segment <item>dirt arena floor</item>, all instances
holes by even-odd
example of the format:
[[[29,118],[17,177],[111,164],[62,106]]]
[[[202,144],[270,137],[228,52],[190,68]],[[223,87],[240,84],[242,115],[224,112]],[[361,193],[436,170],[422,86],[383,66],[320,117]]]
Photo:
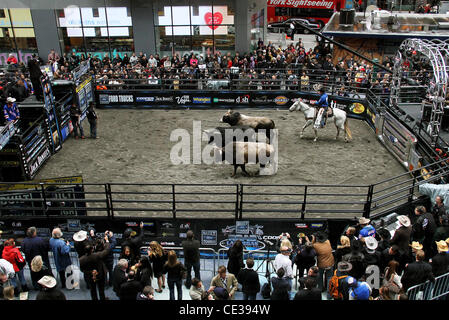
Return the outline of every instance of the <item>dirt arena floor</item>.
[[[244,109],[239,112],[248,115],[263,115],[273,119],[279,132],[278,172],[272,176],[255,175],[259,165],[248,165],[247,170],[254,175],[248,177],[241,175],[239,168],[235,178],[231,178],[232,166],[227,164],[219,165],[194,164],[175,165],[170,162],[170,150],[177,142],[170,142],[170,134],[174,129],[183,128],[192,133],[193,120],[201,120],[201,129],[225,125],[218,122],[226,110],[142,110],[98,109],[98,139],[77,140],[70,138],[65,142],[62,149],[47,162],[35,179],[77,175],[81,175],[86,183],[96,183],[207,184],[217,184],[217,187],[177,187],[176,191],[187,194],[177,195],[177,215],[197,216],[202,214],[231,217],[235,208],[235,184],[256,184],[245,188],[244,192],[265,193],[261,195],[246,195],[245,201],[255,200],[263,203],[245,203],[245,210],[251,211],[244,217],[265,216],[276,216],[273,212],[277,208],[295,211],[282,215],[286,217],[297,217],[298,204],[303,198],[304,187],[286,187],[272,188],[260,185],[266,184],[303,185],[307,184],[356,185],[367,185],[405,172],[404,168],[378,141],[373,131],[364,121],[349,118],[349,125],[354,140],[346,144],[341,133],[339,140],[335,141],[336,129],[331,121],[324,129],[320,129],[318,141],[313,143],[313,130],[307,129],[303,138],[299,138],[299,132],[305,121],[302,113],[285,110],[264,110]],[[117,193],[114,198],[126,201],[114,204],[115,214],[122,215],[171,216],[171,186],[113,186],[112,192],[143,192],[137,195]],[[363,187],[353,188],[338,187],[328,188],[315,187],[307,191],[316,195],[308,196],[307,201],[325,201],[335,199],[342,201],[365,201],[367,188]],[[87,191],[104,192],[104,186],[90,186]],[[288,201],[277,206],[264,204],[263,201]],[[83,123],[85,134],[89,137],[89,125],[86,119]],[[351,198],[342,195],[346,193],[361,193]],[[190,200],[202,200],[203,204],[191,204]],[[87,198],[101,199],[101,196],[93,194]],[[333,216],[324,211],[318,217]],[[142,194],[145,192],[159,192],[159,195]],[[206,213],[212,208],[223,212]],[[316,204],[315,208],[329,208],[324,205]],[[131,211],[119,210],[126,207],[136,209]],[[102,206],[102,201],[88,206]],[[337,193],[329,197],[320,194]],[[354,217],[354,213],[340,215]],[[210,195],[215,192],[223,193],[219,195]],[[229,202],[218,204],[211,201]],[[104,214],[93,211],[89,214]],[[135,198],[136,202],[126,202]],[[153,199],[157,202],[145,202]],[[363,208],[355,205],[351,208]]]

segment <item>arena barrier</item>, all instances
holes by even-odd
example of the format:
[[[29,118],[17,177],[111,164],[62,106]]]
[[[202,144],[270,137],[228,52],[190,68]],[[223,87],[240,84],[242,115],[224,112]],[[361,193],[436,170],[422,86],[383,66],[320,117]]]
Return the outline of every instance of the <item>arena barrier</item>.
[[[408,289],[406,293],[409,300],[445,300],[441,299],[449,294],[449,273],[444,274],[435,278],[435,282],[425,281],[427,282],[412,287]]]

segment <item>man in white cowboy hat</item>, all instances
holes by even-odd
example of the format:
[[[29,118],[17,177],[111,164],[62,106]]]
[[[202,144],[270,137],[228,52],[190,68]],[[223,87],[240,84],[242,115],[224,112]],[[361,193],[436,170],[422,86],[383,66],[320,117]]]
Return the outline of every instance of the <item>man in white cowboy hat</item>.
[[[435,241],[438,253],[430,260],[432,268],[432,271],[435,277],[442,275],[448,272],[449,270],[449,247],[445,240],[441,240],[437,242],[436,243]]]
[[[381,252],[377,250],[378,246],[378,242],[375,238],[376,237],[368,237],[362,238],[365,245],[363,254],[364,254],[363,260],[363,264],[366,266],[371,265],[379,265],[381,261]]]
[[[360,230],[359,235],[359,239],[370,236],[375,236],[376,232],[375,228],[371,225],[368,223],[370,223],[370,219],[364,217],[360,217],[362,218],[359,218],[359,224],[361,229]]]
[[[411,226],[411,222],[408,216],[405,215],[401,215],[397,217],[397,218],[399,225],[400,226],[396,229],[392,239],[390,240],[390,244],[392,245],[396,244],[399,248],[401,252],[401,254],[408,254],[409,250],[409,245],[411,237],[412,230]]]
[[[50,276],[43,276],[38,282],[38,283],[42,288],[42,289],[38,294],[36,297],[36,300],[67,300],[63,292],[57,288],[56,287],[57,282],[55,278]]]
[[[19,119],[20,117],[20,113],[18,108],[16,104],[15,103],[16,99],[12,97],[8,97],[6,103],[3,108],[4,114],[6,121],[14,121]]]

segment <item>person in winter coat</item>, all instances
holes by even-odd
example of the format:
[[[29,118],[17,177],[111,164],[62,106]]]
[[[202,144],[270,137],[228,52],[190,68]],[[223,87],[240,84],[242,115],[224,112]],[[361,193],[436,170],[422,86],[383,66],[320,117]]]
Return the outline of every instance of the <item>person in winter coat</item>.
[[[273,290],[270,299],[273,300],[290,300],[290,296],[289,293],[291,290],[291,286],[289,281],[285,278],[284,277],[285,272],[283,268],[279,268],[276,273],[278,277],[272,277],[271,279],[271,283]]]
[[[239,240],[237,240],[230,249],[229,249],[227,253],[228,257],[228,264],[227,266],[228,272],[237,275],[244,266],[243,259],[243,243]]]
[[[140,249],[143,243],[143,222],[141,222],[139,227],[140,227],[138,235],[134,235],[137,233],[130,228],[126,229],[123,234],[123,241],[121,242],[121,246],[122,248],[126,246],[130,247],[132,251],[133,255],[138,261],[139,257],[140,259],[141,253]]]
[[[243,300],[256,300],[256,296],[260,289],[260,284],[259,277],[256,271],[253,270],[254,264],[254,259],[248,258],[246,261],[247,268],[242,269],[237,276],[237,280],[242,286]]]
[[[26,263],[25,260],[20,251],[16,246],[14,238],[10,238],[5,242],[3,251],[2,258],[6,260],[12,264],[15,272],[16,276],[12,281],[13,285],[18,288],[19,292],[28,291],[27,284],[24,275],[24,271],[23,269]]]
[[[323,291],[327,289],[327,285],[329,281],[333,274],[334,259],[331,245],[326,233],[320,231],[312,236],[312,244],[317,254],[317,265],[319,269],[318,281],[318,288]],[[307,236],[305,240],[309,241]]]
[[[41,291],[40,291],[36,297],[36,300],[67,300],[64,294],[61,290],[57,289],[56,286],[57,282],[55,278],[50,276],[45,276],[38,281],[38,282],[42,287]]]
[[[79,260],[80,266],[80,270],[85,274],[90,287],[91,297],[94,301],[98,300],[97,291],[97,285],[100,298],[100,300],[105,300],[105,283],[107,275],[107,270],[104,261],[110,250],[110,246],[109,239],[107,235],[105,235],[103,248],[98,248],[98,244],[97,247],[98,252],[94,252],[94,247],[89,244],[86,248],[86,253]]]
[[[36,290],[40,290],[41,288],[38,283],[38,282],[42,277],[47,276],[53,276],[51,272],[43,262],[42,256],[38,255],[33,258],[33,259],[30,264],[30,273],[33,286]]]
[[[427,211],[424,206],[417,206],[415,209],[415,215],[418,217],[412,227],[412,236],[413,240],[419,241],[423,245],[423,249],[426,254],[426,259],[431,258],[434,254],[435,250],[434,249],[433,237],[436,230],[436,223],[431,213]]]
[[[170,292],[170,300],[175,300],[175,293],[174,288],[176,284],[178,295],[178,300],[182,300],[182,280],[185,273],[186,269],[182,263],[177,260],[177,256],[174,250],[168,251],[168,261],[164,264],[162,272],[165,274],[167,273],[167,281]]]
[[[407,254],[409,250],[409,246],[412,232],[411,223],[410,219],[406,216],[402,215],[397,218],[400,225],[400,226],[395,232],[392,239],[390,240],[390,244],[393,245],[397,245],[399,248],[401,254]]]
[[[402,282],[404,293],[411,287],[425,282],[429,279],[432,283],[435,280],[432,271],[432,266],[428,263],[424,261],[425,257],[424,251],[420,250],[416,253],[416,261],[407,265],[404,271],[403,275],[401,279],[401,284]]]
[[[62,239],[63,234],[60,228],[55,228],[52,232],[52,237],[50,240],[50,248],[53,254],[54,259],[57,272],[58,272],[61,280],[61,284],[62,288],[66,288],[66,283],[65,272],[66,268],[72,264],[70,256],[70,251],[71,249],[69,241]]]
[[[51,272],[51,268],[48,253],[50,249],[49,243],[48,239],[45,240],[37,236],[37,228],[33,227],[28,228],[26,233],[27,237],[22,241],[21,248],[24,254],[29,267],[31,267],[31,263],[34,258],[39,255],[47,268]]]

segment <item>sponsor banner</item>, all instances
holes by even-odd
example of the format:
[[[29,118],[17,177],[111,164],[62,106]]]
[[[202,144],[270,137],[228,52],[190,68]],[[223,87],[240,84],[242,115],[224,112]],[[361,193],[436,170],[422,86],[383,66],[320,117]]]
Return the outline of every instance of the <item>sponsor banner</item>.
[[[233,104],[235,103],[235,99],[233,98],[213,98],[213,103],[216,104]]]
[[[279,96],[275,98],[274,101],[277,105],[283,105],[288,104],[286,103],[290,100],[286,97],[284,96]]]
[[[26,163],[27,167],[28,167],[29,173],[30,178],[34,177],[35,174],[42,165],[51,155],[51,153],[48,145],[46,145],[40,155],[35,158],[32,163]]]
[[[197,104],[210,104],[211,102],[211,98],[209,97],[192,97],[192,103]]]
[[[36,184],[43,184],[44,188],[46,188],[52,184],[82,184],[83,180],[82,176],[69,176],[67,177],[63,177],[47,179],[41,179],[33,181],[33,184],[26,183],[4,184],[0,184],[0,191],[25,190],[30,189],[36,189]]]
[[[250,103],[250,94],[246,94],[244,95],[240,95],[236,97],[235,102],[236,104],[240,104],[247,105]]]
[[[176,104],[180,105],[184,105],[189,104],[192,102],[190,95],[184,94],[186,95],[175,96],[174,99],[176,103]]]
[[[334,5],[334,0],[267,0],[267,5],[271,7],[281,7],[300,8],[323,9],[330,9],[334,8],[335,4]]]

